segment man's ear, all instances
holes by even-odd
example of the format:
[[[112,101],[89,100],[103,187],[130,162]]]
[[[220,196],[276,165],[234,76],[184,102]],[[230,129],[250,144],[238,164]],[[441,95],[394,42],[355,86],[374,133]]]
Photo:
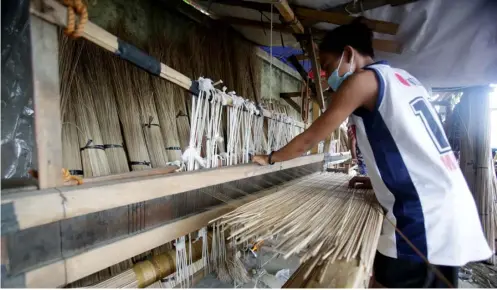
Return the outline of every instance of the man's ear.
[[[344,59],[347,63],[351,63],[352,57],[352,56],[355,52],[355,50],[350,46],[348,45],[344,47]]]

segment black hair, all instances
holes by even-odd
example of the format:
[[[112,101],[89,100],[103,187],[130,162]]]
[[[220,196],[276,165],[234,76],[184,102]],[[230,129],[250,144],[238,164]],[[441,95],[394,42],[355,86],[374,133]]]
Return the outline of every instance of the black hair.
[[[350,46],[357,50],[360,53],[374,58],[374,51],[372,46],[373,34],[372,30],[365,23],[366,18],[362,17],[358,17],[349,24],[340,26],[326,33],[326,34],[319,46],[319,51],[341,54],[346,46]]]

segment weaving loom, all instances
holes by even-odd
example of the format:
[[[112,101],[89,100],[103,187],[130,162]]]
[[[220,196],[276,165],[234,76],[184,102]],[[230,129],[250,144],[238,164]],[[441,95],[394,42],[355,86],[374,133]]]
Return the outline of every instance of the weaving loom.
[[[363,271],[362,282],[370,272],[369,256],[375,245],[375,220],[365,223],[365,234],[353,231],[351,225],[364,223],[367,216],[375,215],[371,192],[345,192],[345,176],[319,172],[329,165],[342,163],[351,157],[346,153],[308,155],[264,168],[249,164],[251,155],[265,153],[279,149],[304,130],[307,125],[297,120],[286,107],[273,100],[257,102],[257,93],[253,88],[261,85],[235,87],[241,94],[229,90],[229,85],[234,83],[229,72],[223,75],[227,88],[207,78],[192,80],[162,63],[157,64],[165,72],[158,74],[169,82],[154,78],[87,41],[74,41],[53,29],[55,42],[60,41],[60,118],[62,162],[50,179],[65,178],[49,186],[42,186],[47,171],[40,171],[40,188],[26,187],[2,193],[2,286],[19,287],[111,287],[115,288],[193,286],[193,274],[215,272],[226,280],[241,282],[251,279],[239,258],[237,246],[238,234],[227,240],[220,237],[234,235],[243,224],[225,224],[227,216],[217,219],[224,214],[237,215],[235,209],[246,210],[258,203],[284,202],[287,193],[308,198],[310,202],[328,201],[330,209],[337,207],[336,215],[329,215],[329,241],[317,236],[292,250],[289,243],[276,250],[287,255],[302,254],[303,267],[311,260],[314,264],[305,276],[309,279],[316,269],[340,259],[359,261]],[[48,13],[32,9],[39,18],[33,21],[43,25],[42,19],[67,27],[67,10],[56,1],[48,0],[44,3],[54,9]],[[116,41],[115,45],[124,45],[121,40],[89,21],[80,31],[84,37],[100,46],[109,37]],[[269,239],[278,231],[278,236],[284,236],[288,224],[274,230],[269,224],[261,233],[244,232],[241,246],[260,238]],[[172,47],[165,56],[160,41],[149,50],[169,63],[178,62],[172,52],[180,54],[180,47]],[[334,237],[332,224],[355,209],[364,211],[359,220],[345,218],[352,224],[343,224]],[[349,237],[355,238],[355,243],[327,255],[335,243],[340,248]],[[306,253],[305,246],[316,247],[321,243],[324,256],[316,255],[317,247]],[[307,208],[311,205],[300,201],[285,209]],[[239,45],[235,52],[247,59],[244,51],[254,52]],[[274,208],[266,207],[266,218],[271,220],[271,213],[277,214]],[[200,49],[194,45],[190,54],[197,55]],[[198,69],[204,59],[199,59],[193,68]],[[315,188],[313,192],[305,192],[304,188]],[[219,225],[227,228],[221,235]],[[192,93],[186,96],[180,87]],[[313,153],[325,151],[323,146]],[[50,13],[61,14],[56,19]],[[240,75],[242,85],[246,76]],[[90,37],[96,30],[98,37]],[[179,169],[186,172],[171,173]]]

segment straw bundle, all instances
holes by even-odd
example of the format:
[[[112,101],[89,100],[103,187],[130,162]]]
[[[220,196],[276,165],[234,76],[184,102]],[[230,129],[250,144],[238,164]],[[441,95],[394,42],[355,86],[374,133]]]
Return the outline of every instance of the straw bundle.
[[[66,108],[66,112],[65,119],[63,119],[62,130],[62,147],[63,167],[69,170],[70,174],[73,175],[83,177],[83,169],[80,151],[78,136],[78,129],[75,118],[74,109],[72,105],[68,105]]]
[[[174,106],[176,114],[176,123],[180,145],[183,150],[188,147],[189,143],[190,133],[190,119],[189,108],[187,108],[187,103],[185,99],[189,101],[191,97],[181,88],[179,86],[173,85],[172,92],[173,90]],[[173,66],[174,64],[178,65],[179,60],[173,62]]]
[[[179,140],[176,117],[175,102],[175,97],[174,97],[176,85],[172,83],[155,77],[151,77],[151,83],[155,100],[155,104],[157,112],[157,117],[160,125],[160,129],[163,137],[168,160],[171,161],[181,160],[181,149],[183,148]],[[157,42],[153,45],[151,45],[151,54],[155,56],[164,63],[166,58],[164,52],[170,49],[166,46],[162,46]]]
[[[122,126],[123,133],[130,164],[132,170],[142,170],[150,168],[150,160],[144,138],[140,116],[140,109],[136,99],[138,97],[134,94],[131,76],[132,65],[129,64],[113,56],[110,62],[110,66],[114,82],[113,86],[118,106],[118,113]]]
[[[83,168],[85,177],[98,176],[102,176],[111,174],[110,168],[108,162],[103,146],[103,142],[95,111],[95,106],[91,97],[84,85],[86,83],[77,73],[75,83],[72,95],[72,101],[74,105],[76,116],[76,122],[80,132],[79,136]]]
[[[460,166],[469,187],[474,197],[478,210],[484,232],[491,250],[495,253],[496,218],[495,205],[495,194],[493,188],[493,168],[491,164],[490,145],[490,124],[488,100],[488,88],[479,87],[466,90],[461,100],[461,109],[459,117],[461,118],[461,151]],[[487,262],[495,264],[495,254]]]
[[[83,170],[78,137],[78,129],[76,123],[74,106],[71,102],[71,86],[73,86],[74,74],[76,66],[79,61],[82,48],[83,47],[81,43],[70,40],[60,32],[59,35],[59,46],[60,56],[59,69],[61,82],[60,83],[61,87],[60,91],[61,95],[61,107],[62,129],[62,145],[63,167],[69,170],[70,174],[82,177],[83,176],[82,171]]]
[[[90,94],[92,95],[95,106],[95,113],[97,117],[102,135],[104,145],[110,169],[112,174],[129,172],[128,160],[123,145],[124,145],[118,116],[116,100],[114,94],[111,84],[112,79],[108,70],[102,70],[102,64],[106,67],[114,56],[91,44],[87,44],[83,57],[85,61],[83,68]]]
[[[274,248],[275,252],[283,254],[286,259],[295,254],[300,254],[302,263],[309,261],[310,265],[307,269],[306,278],[317,265],[331,263],[337,260],[344,260],[349,261],[357,258],[370,274],[383,218],[382,211],[371,190],[348,189],[349,176],[345,175],[319,172],[311,175],[274,193],[242,206],[231,212],[211,222],[218,228],[222,227],[230,233],[226,240],[242,247],[247,242],[252,242],[271,239],[277,235],[277,243]],[[218,242],[223,243],[222,235],[213,237],[213,250]]]
[[[150,77],[147,73],[142,71],[137,68],[133,67],[131,73],[134,86],[134,91],[138,98],[137,98],[141,112],[140,114],[143,131],[152,167],[165,167],[168,161],[164,139],[161,132],[159,121],[152,91]]]

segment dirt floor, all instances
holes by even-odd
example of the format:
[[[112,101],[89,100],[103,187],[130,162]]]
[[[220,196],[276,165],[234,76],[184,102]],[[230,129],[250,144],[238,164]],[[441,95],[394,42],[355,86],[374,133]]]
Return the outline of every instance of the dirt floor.
[[[491,265],[481,262],[477,263],[470,263],[463,267],[460,272],[460,282],[459,288],[497,288],[497,266]]]

